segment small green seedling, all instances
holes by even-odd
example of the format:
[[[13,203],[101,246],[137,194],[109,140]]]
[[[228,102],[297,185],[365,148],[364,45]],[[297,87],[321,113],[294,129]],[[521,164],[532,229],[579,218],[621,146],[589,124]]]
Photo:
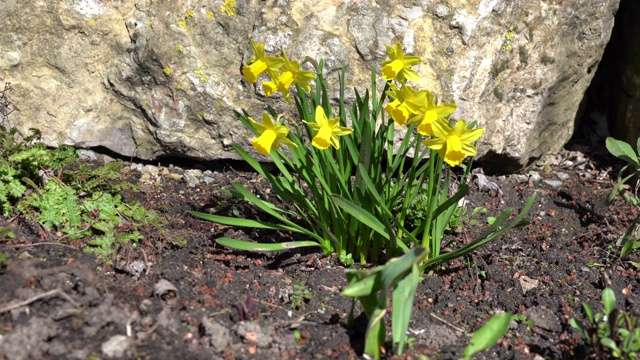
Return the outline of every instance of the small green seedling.
[[[302,336],[299,330],[294,330],[293,335],[295,340],[298,345],[302,345],[303,341],[302,340]]]
[[[613,203],[614,199],[619,196],[623,198],[626,202],[640,209],[640,200],[638,197],[638,190],[640,186],[640,182],[636,182],[635,192],[631,193],[626,190],[624,185],[633,178],[637,178],[640,173],[640,160],[633,149],[628,143],[610,137],[606,139],[606,147],[610,153],[620,159],[628,163],[619,172],[617,178],[617,183],[608,195],[607,202],[609,204]],[[620,258],[626,257],[632,250],[640,249],[640,240],[637,235],[637,229],[640,222],[640,213],[632,223],[631,223],[623,236],[616,242],[616,246],[620,247]],[[636,146],[638,153],[640,153],[640,138],[638,138]],[[640,268],[640,264],[633,263],[633,265]]]
[[[9,260],[9,258],[6,254],[2,253],[0,253],[0,274],[2,274],[4,270],[5,264],[3,264]]]
[[[534,322],[533,319],[528,318],[524,315],[514,315],[512,318],[512,320],[516,321],[516,322],[525,324],[526,326],[527,331],[531,331],[531,324],[532,326]]]
[[[637,359],[640,354],[640,328],[638,322],[639,318],[637,314],[616,309],[615,302],[615,295],[612,289],[606,287],[602,293],[602,301],[604,308],[604,313],[595,313],[587,303],[581,302],[587,318],[587,323],[585,324],[573,318],[568,321],[572,327],[576,329],[585,336],[587,344],[596,358],[601,359],[610,356],[617,359],[630,360]]]
[[[308,289],[304,283],[303,283],[293,285],[294,290],[290,297],[291,303],[291,308],[294,310],[300,309],[303,305],[305,303],[311,300],[313,296],[312,292]]]

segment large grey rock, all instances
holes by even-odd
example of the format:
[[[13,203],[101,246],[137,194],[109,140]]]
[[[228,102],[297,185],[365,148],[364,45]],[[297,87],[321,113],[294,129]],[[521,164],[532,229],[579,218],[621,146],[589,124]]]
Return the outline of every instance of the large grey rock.
[[[40,1],[4,0],[0,6],[0,18],[4,19],[0,36],[0,81],[10,81],[15,89],[11,95],[19,110],[11,115],[11,124],[25,134],[30,126],[42,129],[45,141],[52,145],[65,143],[85,147],[102,146],[122,155],[153,159],[164,156],[179,156],[205,160],[236,157],[229,145],[236,141],[249,149],[247,134],[232,113],[244,107],[258,118],[267,101],[256,88],[241,81],[240,63],[250,55],[250,38],[266,42],[267,51],[286,49],[291,58],[325,57],[329,73],[347,64],[349,85],[362,89],[368,82],[370,68],[386,58],[384,45],[401,41],[406,49],[426,60],[419,70],[421,87],[432,89],[442,99],[456,101],[460,109],[453,115],[475,120],[488,130],[478,145],[481,160],[515,168],[542,154],[558,152],[571,135],[576,111],[608,41],[619,0],[532,1],[484,0],[415,1],[411,0],[366,2],[327,0],[271,1],[238,1],[234,17],[220,12],[221,1],[102,1],[98,0]],[[294,111],[293,107],[272,103],[287,113]]]

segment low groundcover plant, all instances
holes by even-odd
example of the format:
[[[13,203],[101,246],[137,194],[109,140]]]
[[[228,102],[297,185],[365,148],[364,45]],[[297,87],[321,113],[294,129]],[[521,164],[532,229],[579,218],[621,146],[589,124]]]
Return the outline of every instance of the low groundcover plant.
[[[382,91],[377,90],[377,72],[372,68],[370,90],[361,93],[355,90],[355,102],[349,108],[345,103],[345,69],[339,75],[339,100],[336,108],[332,103],[323,71],[324,62],[307,57],[301,62],[290,60],[283,50],[279,56],[265,54],[264,44],[252,42],[253,56],[242,70],[244,79],[254,85],[265,73],[270,79],[262,82],[262,89],[268,97],[280,92],[288,103],[293,99],[300,119],[286,118],[269,107],[257,122],[245,111],[236,113],[237,118],[256,136],[251,142],[257,153],[271,158],[280,174],[272,173],[253,156],[236,144],[233,148],[246,162],[269,181],[276,196],[286,207],[275,205],[257,196],[237,182],[231,194],[238,199],[249,202],[272,217],[272,221],[253,220],[191,211],[194,216],[225,225],[296,232],[310,239],[280,243],[257,243],[223,237],[216,239],[217,243],[237,249],[255,251],[273,251],[318,245],[325,254],[337,253],[342,262],[379,262],[383,253],[389,264],[370,270],[348,270],[349,284],[342,294],[359,299],[370,318],[364,352],[378,358],[386,336],[383,318],[388,306],[387,291],[393,288],[393,340],[401,355],[404,344],[415,292],[423,271],[435,269],[438,265],[464,255],[523,223],[523,216],[533,204],[535,193],[514,221],[504,224],[513,211],[507,210],[473,241],[451,252],[441,253],[441,242],[459,202],[470,189],[466,182],[472,159],[476,154],[475,142],[483,135],[484,129],[462,119],[456,121],[449,117],[456,109],[456,104],[439,102],[430,90],[420,90],[409,84],[419,82],[418,73],[411,68],[421,62],[419,57],[405,54],[400,44],[387,47],[388,60],[381,62],[381,74],[386,82]],[[425,201],[424,218],[407,220],[408,207],[420,196]],[[406,135],[398,146],[394,147],[395,127],[406,127]],[[452,178],[452,167],[461,167],[463,173],[457,186]],[[309,63],[316,73],[300,68]]]

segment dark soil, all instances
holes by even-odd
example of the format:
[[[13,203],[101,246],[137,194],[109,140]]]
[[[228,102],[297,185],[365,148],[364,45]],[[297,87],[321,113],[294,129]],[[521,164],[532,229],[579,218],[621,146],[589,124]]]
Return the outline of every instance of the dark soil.
[[[164,234],[150,228],[136,248],[125,244],[113,266],[80,251],[84,243],[65,243],[63,237],[41,231],[42,227],[19,218],[4,219],[5,224],[14,227],[17,238],[0,240],[0,251],[11,258],[0,277],[0,359],[87,358],[192,359],[354,359],[362,357],[364,329],[367,321],[357,304],[355,328],[346,328],[352,300],[339,295],[346,284],[343,266],[333,257],[309,250],[267,254],[232,251],[215,244],[214,239],[223,235],[266,242],[290,239],[290,234],[235,229],[196,219],[184,213],[188,210],[208,211],[245,216],[262,216],[246,205],[234,204],[221,190],[238,181],[268,196],[270,187],[255,174],[227,169],[209,174],[208,181],[189,187],[180,169],[171,167],[157,173],[129,171],[124,175],[141,184],[141,191],[125,193],[126,200],[138,200],[170,221]],[[475,178],[467,202],[467,215],[460,230],[451,232],[446,239],[450,247],[468,242],[486,226],[486,216],[496,216],[508,207],[519,211],[532,192],[538,191],[538,201],[527,217],[532,224],[515,230],[465,258],[451,262],[433,274],[425,276],[418,289],[410,328],[412,347],[401,356],[386,354],[389,359],[415,359],[420,353],[435,359],[459,359],[472,333],[495,313],[505,311],[526,316],[527,321],[513,322],[509,331],[497,344],[477,357],[483,359],[579,359],[585,357],[584,339],[567,324],[570,317],[584,318],[580,302],[587,301],[599,312],[602,288],[613,287],[619,308],[640,312],[640,274],[630,261],[640,262],[637,252],[620,261],[614,244],[637,212],[618,199],[612,207],[604,204],[615,171],[566,151],[550,166],[535,169],[543,179],[524,176],[488,177],[489,185]],[[302,283],[312,294],[311,300],[302,298],[294,291]],[[467,217],[476,206],[488,208],[486,215]],[[544,180],[560,180],[555,188]]]

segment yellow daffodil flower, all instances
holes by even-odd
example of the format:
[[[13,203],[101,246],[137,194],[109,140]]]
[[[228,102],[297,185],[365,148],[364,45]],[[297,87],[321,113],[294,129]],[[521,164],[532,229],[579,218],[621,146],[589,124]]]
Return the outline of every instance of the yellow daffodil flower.
[[[312,145],[319,149],[323,150],[328,149],[331,144],[337,151],[340,146],[338,136],[347,135],[352,133],[353,129],[346,127],[339,126],[339,117],[328,119],[324,110],[321,106],[317,106],[315,114],[315,122],[302,121],[317,132],[312,141]]]
[[[289,93],[291,85],[295,83],[299,85],[304,91],[309,92],[311,91],[310,81],[315,80],[315,74],[309,71],[300,70],[300,65],[298,61],[290,61],[287,56],[285,51],[283,50],[284,67],[277,80],[277,87],[278,91],[282,92],[287,102],[290,102],[290,93]]]
[[[400,88],[393,84],[390,85],[390,90],[385,93],[393,99],[385,108],[386,112],[388,113],[397,125],[405,125],[410,117],[414,115],[414,113],[408,105],[407,101],[420,102],[420,98],[426,95],[425,91],[414,92],[411,86],[405,85]]]
[[[383,78],[387,81],[391,81],[395,79],[400,82],[404,83],[407,79],[413,82],[419,82],[419,77],[416,71],[412,70],[411,67],[420,63],[421,59],[416,56],[405,55],[401,45],[399,42],[393,47],[386,45],[387,53],[389,60],[384,61],[379,64],[383,67],[382,72]]]
[[[484,128],[477,128],[469,131],[465,119],[459,119],[452,129],[446,121],[438,119],[433,124],[434,134],[436,138],[422,141],[430,149],[436,150],[446,163],[453,167],[461,164],[466,156],[475,156],[477,152],[475,147],[471,143],[476,141],[484,132]]]
[[[261,74],[268,70],[275,71],[284,64],[283,59],[271,56],[266,56],[264,48],[266,44],[262,43],[257,43],[252,40],[252,46],[254,57],[250,58],[247,60],[250,65],[246,65],[242,67],[243,78],[250,83],[255,83]]]
[[[279,85],[280,84],[279,79],[279,73],[276,71],[267,70],[267,74],[268,74],[271,80],[269,81],[264,81],[262,84],[263,91],[264,91],[266,96],[271,96],[274,92],[278,91]]]
[[[417,129],[418,133],[424,136],[434,136],[433,123],[439,119],[445,122],[445,118],[451,114],[456,110],[456,104],[446,104],[436,105],[433,95],[430,91],[426,91],[424,96],[412,98],[407,100],[407,104],[414,114],[408,121],[408,123],[417,125]]]
[[[258,123],[251,118],[248,119],[258,132],[259,136],[257,138],[253,139],[251,143],[256,150],[263,155],[268,156],[271,151],[279,149],[280,143],[290,146],[297,147],[297,145],[289,139],[287,137],[289,130],[286,126],[274,123],[270,115],[265,111],[262,116],[262,123]]]

